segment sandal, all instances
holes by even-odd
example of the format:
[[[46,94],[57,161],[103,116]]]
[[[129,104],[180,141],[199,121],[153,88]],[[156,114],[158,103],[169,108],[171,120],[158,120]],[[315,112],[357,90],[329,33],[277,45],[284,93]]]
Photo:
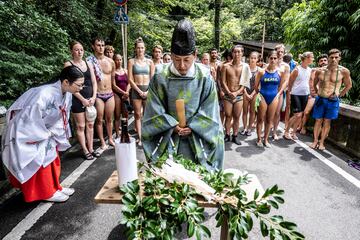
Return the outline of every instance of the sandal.
[[[294,132],[291,136],[292,139],[294,140],[298,140],[298,138]]]
[[[289,133],[287,132],[285,132],[283,136],[284,139],[289,140],[293,140]]]
[[[85,154],[84,155],[85,160],[94,160],[94,156],[89,152]]]
[[[279,140],[279,138],[277,134],[273,134],[273,140],[275,141]]]
[[[264,142],[263,144],[265,148],[271,148],[273,146],[269,143]]]
[[[313,143],[308,146],[312,149],[318,149],[319,145],[319,143],[315,143],[317,144],[315,146],[314,143]]]
[[[94,151],[90,154],[92,154],[92,156],[97,158],[101,156],[101,154],[99,152],[95,151]]]

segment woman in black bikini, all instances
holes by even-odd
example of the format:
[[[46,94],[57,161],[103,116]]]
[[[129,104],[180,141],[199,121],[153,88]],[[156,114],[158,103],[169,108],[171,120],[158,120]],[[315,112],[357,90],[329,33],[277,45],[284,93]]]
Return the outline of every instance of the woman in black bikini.
[[[70,48],[72,56],[72,60],[65,62],[64,67],[73,65],[79,68],[83,72],[84,78],[84,87],[80,92],[73,94],[72,103],[72,110],[73,114],[76,124],[76,134],[79,142],[83,150],[85,159],[88,160],[92,160],[96,157],[100,156],[99,152],[94,152],[93,148],[93,144],[94,122],[87,122],[85,115],[85,107],[89,106],[93,106],[95,102],[97,89],[97,85],[94,74],[92,64],[83,60],[84,51],[81,42],[74,41],[70,43]]]

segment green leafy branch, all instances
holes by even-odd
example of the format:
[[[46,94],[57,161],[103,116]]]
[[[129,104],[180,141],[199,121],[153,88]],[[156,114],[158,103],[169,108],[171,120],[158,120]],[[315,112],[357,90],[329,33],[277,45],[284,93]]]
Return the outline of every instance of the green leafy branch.
[[[188,184],[176,182],[170,183],[152,171],[152,165],[142,165],[144,170],[142,176],[141,189],[137,180],[125,185],[120,189],[123,194],[123,218],[121,223],[126,225],[127,230],[126,234],[129,239],[173,239],[175,234],[182,231],[182,226],[186,223],[188,237],[196,236],[196,239],[211,238],[211,231],[201,223],[205,220],[203,207],[199,206],[199,194]],[[253,226],[253,217],[259,219],[261,232],[264,237],[268,236],[272,239],[304,239],[303,235],[297,231],[296,224],[285,220],[282,216],[276,215],[269,217],[268,215],[272,208],[278,209],[280,204],[284,203],[283,195],[284,191],[279,189],[277,185],[267,189],[261,196],[257,189],[254,193],[253,200],[249,201],[242,186],[249,183],[250,179],[247,175],[241,176],[234,181],[232,174],[221,171],[209,171],[204,167],[196,164],[180,156],[175,156],[174,161],[181,164],[187,169],[199,173],[203,181],[215,189],[216,200],[218,204],[218,210],[216,214],[217,228],[227,223],[231,239],[246,239]],[[160,167],[169,158],[166,156],[161,158],[156,162],[155,166]]]

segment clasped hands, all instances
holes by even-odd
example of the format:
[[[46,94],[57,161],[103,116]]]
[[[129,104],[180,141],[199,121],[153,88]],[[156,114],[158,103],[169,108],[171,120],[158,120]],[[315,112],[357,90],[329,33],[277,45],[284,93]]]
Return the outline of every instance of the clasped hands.
[[[146,99],[147,98],[147,94],[148,92],[147,91],[143,92],[145,91],[140,91],[140,93],[139,94],[141,98]]]
[[[174,132],[178,134],[180,136],[186,136],[190,135],[192,131],[189,127],[185,127],[183,128],[178,125],[177,125],[174,130]]]
[[[82,102],[83,107],[87,107],[92,106],[95,104],[95,99],[97,98],[93,97],[92,98],[86,99],[85,98]]]

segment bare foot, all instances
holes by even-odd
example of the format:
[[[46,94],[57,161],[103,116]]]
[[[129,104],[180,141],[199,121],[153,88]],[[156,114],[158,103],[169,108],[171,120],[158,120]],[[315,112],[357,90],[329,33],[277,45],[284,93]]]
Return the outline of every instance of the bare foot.
[[[323,144],[319,144],[318,149],[322,151],[324,151],[325,150],[325,146]]]

